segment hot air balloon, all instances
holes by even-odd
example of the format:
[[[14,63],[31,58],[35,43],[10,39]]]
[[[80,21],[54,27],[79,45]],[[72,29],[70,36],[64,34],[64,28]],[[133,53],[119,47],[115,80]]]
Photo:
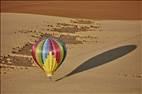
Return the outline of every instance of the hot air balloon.
[[[64,43],[60,40],[59,40],[52,38],[43,38],[45,39],[41,39],[34,44],[33,43],[32,50],[32,55],[34,60],[36,64],[38,64],[41,69],[45,72],[48,77],[51,77],[54,73],[57,70],[64,60],[66,56],[66,48]]]

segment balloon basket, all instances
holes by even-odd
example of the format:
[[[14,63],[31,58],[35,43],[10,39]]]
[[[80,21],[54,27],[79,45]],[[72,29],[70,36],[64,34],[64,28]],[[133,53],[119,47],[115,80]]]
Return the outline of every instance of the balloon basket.
[[[53,80],[52,77],[53,75],[48,73],[47,75],[46,73],[46,76],[50,81]]]
[[[51,75],[50,77],[48,77],[49,80],[53,80],[52,79]]]

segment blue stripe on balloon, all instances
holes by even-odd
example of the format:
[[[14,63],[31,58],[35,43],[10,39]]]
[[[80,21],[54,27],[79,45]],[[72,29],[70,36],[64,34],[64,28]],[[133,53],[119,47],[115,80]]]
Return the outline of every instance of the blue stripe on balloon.
[[[44,64],[45,62],[45,61],[48,55],[50,48],[49,40],[48,39],[44,42],[43,47],[42,58]]]

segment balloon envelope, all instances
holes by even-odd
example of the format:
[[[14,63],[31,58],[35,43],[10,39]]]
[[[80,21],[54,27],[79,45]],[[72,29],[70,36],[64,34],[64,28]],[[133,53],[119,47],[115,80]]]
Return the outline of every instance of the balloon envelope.
[[[40,68],[44,70],[47,75],[48,76],[52,76],[54,73],[62,63],[64,60],[66,56],[66,49],[64,43],[60,40],[59,40],[52,38],[44,38],[46,39],[42,39],[35,43],[32,47],[32,54],[33,58],[35,61],[40,67]]]

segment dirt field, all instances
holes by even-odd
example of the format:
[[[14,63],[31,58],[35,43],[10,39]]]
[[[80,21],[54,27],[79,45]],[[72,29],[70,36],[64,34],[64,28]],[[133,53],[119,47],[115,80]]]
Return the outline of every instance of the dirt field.
[[[142,80],[141,59],[142,33],[140,30],[141,21],[111,20],[103,20],[99,21],[84,19],[77,19],[60,17],[52,16],[46,16],[29,14],[7,13],[1,13],[1,27],[2,25],[1,34],[2,38],[1,39],[1,55],[2,53],[1,60],[1,94],[65,94],[95,94],[93,93],[102,94],[141,94],[141,78]],[[31,52],[31,46],[34,42],[36,40],[41,37],[45,37],[47,36],[51,36],[62,39],[67,45],[67,50],[68,52],[67,57],[62,65],[55,74],[52,81],[48,79],[40,68],[34,64],[32,59]]]
[[[48,15],[59,16],[77,18],[81,18],[98,19],[117,20],[135,20],[142,19],[142,11],[141,13],[142,7],[142,2],[140,1],[3,1],[1,4],[1,11],[4,12],[29,13],[39,14]]]
[[[142,92],[142,28],[141,30],[142,24],[142,15],[140,11],[142,8],[140,5],[142,2],[138,1],[65,1],[7,1],[1,1],[1,47],[0,65],[1,73],[0,71],[1,79],[1,94],[141,94]],[[58,69],[51,80],[48,79],[45,74],[34,62],[31,55],[31,48],[33,43],[37,40],[42,37],[49,37],[49,36],[63,40],[66,44],[67,48],[67,56],[61,67]]]

